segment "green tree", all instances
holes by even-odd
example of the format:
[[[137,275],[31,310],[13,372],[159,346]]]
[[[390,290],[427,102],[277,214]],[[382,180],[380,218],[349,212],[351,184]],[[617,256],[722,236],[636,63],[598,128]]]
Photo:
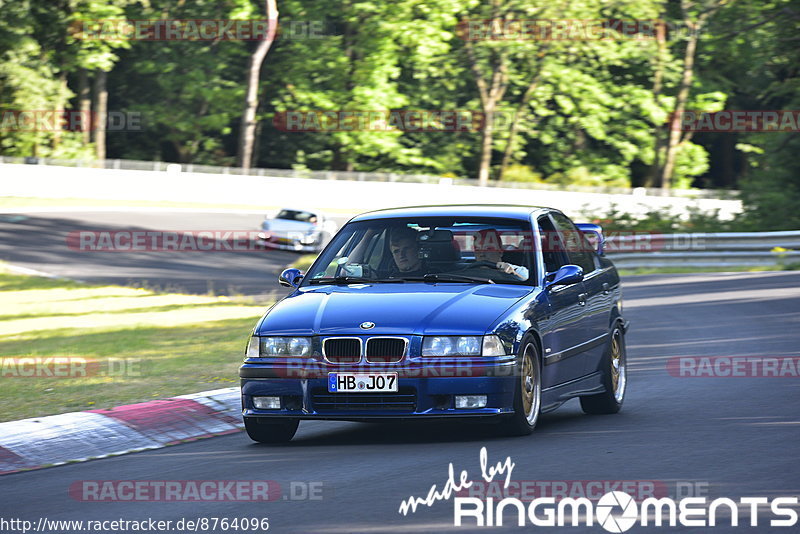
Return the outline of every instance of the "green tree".
[[[187,163],[218,164],[233,164],[235,159],[234,126],[241,116],[245,88],[242,84],[242,75],[246,70],[249,53],[244,42],[235,40],[196,40],[150,41],[133,41],[109,80],[111,91],[122,108],[142,113],[147,136],[138,136],[134,147],[128,150],[132,157],[163,159]],[[126,12],[129,19],[163,20],[222,20],[246,18],[253,5],[247,0],[231,0],[223,2],[204,0],[189,2],[173,0],[150,0],[149,5],[131,7]]]

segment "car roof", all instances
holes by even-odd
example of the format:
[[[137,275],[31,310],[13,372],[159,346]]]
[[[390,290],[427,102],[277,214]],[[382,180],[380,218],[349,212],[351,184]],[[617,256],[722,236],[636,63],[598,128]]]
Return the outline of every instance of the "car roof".
[[[417,206],[383,209],[364,213],[354,217],[351,221],[356,221],[391,218],[408,217],[453,216],[478,217],[508,218],[528,221],[533,214],[537,215],[551,211],[558,211],[551,208],[534,206],[487,204],[469,204],[467,205],[439,205]]]

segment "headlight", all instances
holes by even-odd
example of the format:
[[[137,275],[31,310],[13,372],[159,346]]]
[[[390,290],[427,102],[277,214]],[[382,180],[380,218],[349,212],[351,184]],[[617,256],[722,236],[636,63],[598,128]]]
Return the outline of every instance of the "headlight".
[[[311,339],[303,337],[261,337],[253,336],[251,339],[247,349],[247,357],[306,357],[311,355],[312,350]]]
[[[288,350],[290,355],[304,356],[308,356],[311,351],[311,340],[307,338],[290,338],[288,345]]]
[[[481,356],[481,336],[426,336],[423,341],[422,356],[430,357],[465,356]]]
[[[475,337],[462,337],[464,336],[458,338],[456,349],[459,354],[467,355],[480,354],[480,342],[479,338]]]

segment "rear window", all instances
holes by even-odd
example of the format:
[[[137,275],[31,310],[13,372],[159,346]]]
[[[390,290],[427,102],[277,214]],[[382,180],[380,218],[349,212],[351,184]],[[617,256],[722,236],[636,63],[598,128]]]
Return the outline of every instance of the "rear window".
[[[297,221],[306,222],[316,222],[316,215],[310,212],[294,210],[281,210],[276,217],[276,219],[280,219]]]

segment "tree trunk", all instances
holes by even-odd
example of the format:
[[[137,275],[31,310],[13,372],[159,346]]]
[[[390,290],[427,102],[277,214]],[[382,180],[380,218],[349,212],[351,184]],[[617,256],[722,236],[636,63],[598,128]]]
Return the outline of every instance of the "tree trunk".
[[[497,103],[502,101],[508,82],[508,76],[507,53],[501,52],[495,62],[489,62],[492,67],[490,83],[485,79],[471,42],[467,40],[465,46],[475,81],[478,88],[484,118],[481,139],[481,152],[478,175],[479,185],[484,186],[488,185],[493,143],[494,114],[497,108]]]
[[[510,127],[509,134],[498,174],[498,180],[502,180],[506,170],[510,163],[511,157],[513,150],[513,143],[517,134],[522,116],[526,113],[527,108],[530,98],[538,85],[541,77],[541,70],[539,70],[525,92],[513,118]]]
[[[237,160],[238,166],[244,169],[250,169],[253,159],[256,123],[256,115],[259,99],[259,86],[261,69],[266,56],[276,35],[278,18],[277,0],[266,0],[268,28],[266,39],[260,41],[249,62],[246,93],[244,110],[242,116]]]
[[[736,148],[739,136],[735,134],[721,136],[720,143],[721,143],[720,152],[721,165],[722,169],[712,186],[725,189],[733,189],[736,187],[737,165],[737,161],[740,156],[739,152]]]
[[[666,191],[670,189],[673,176],[677,150],[681,140],[682,133],[680,125],[693,79],[693,70],[698,37],[697,38],[698,27],[690,22],[686,21],[690,26],[691,34],[687,43],[684,59],[683,73],[677,97],[674,111],[670,119],[665,159],[660,178],[662,190]]]
[[[340,171],[351,172],[354,170],[354,166],[351,155],[342,145],[337,143],[332,150],[331,170]]]
[[[83,144],[87,145],[91,143],[91,109],[91,91],[89,83],[89,79],[87,70],[82,68],[79,73],[79,105],[82,122],[82,128]]]
[[[95,82],[95,117],[94,125],[95,137],[95,155],[98,162],[102,163],[106,158],[106,124],[108,112],[107,72],[99,70]]]
[[[485,114],[481,139],[481,155],[478,175],[479,185],[484,187],[488,185],[493,144],[494,110],[493,105],[484,106],[484,114]]]
[[[254,136],[253,147],[253,154],[251,158],[251,167],[258,167],[258,156],[257,158],[258,149],[263,131],[263,122],[257,122],[255,131]]]
[[[655,60],[656,64],[654,75],[653,90],[654,102],[658,105],[663,86],[663,78],[665,58],[667,53],[667,45],[666,24],[659,24],[657,38],[657,52]],[[648,174],[645,179],[645,186],[650,187],[660,187],[661,158],[664,151],[666,138],[662,125],[655,125],[653,132],[653,142],[654,156],[653,163]]]
[[[681,120],[689,95],[693,79],[694,64],[699,36],[706,23],[721,6],[725,4],[730,0],[718,0],[709,6],[698,16],[696,21],[690,20],[689,9],[693,4],[685,0],[681,0],[681,7],[683,14],[684,22],[691,33],[688,40],[684,56],[683,73],[676,100],[675,108],[670,120],[664,165],[660,174],[660,180],[662,191],[666,193],[671,187],[673,176],[677,150],[682,140]]]
[[[68,107],[68,98],[69,90],[67,76],[66,72],[63,70],[59,76],[59,91],[56,104],[55,109],[59,111],[66,112],[66,108]],[[54,153],[56,152],[61,143],[63,131],[62,125],[60,121],[56,121],[51,144],[51,147]]]

